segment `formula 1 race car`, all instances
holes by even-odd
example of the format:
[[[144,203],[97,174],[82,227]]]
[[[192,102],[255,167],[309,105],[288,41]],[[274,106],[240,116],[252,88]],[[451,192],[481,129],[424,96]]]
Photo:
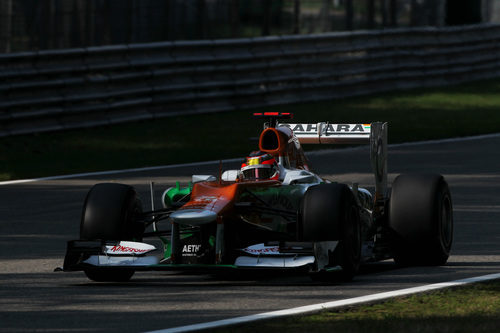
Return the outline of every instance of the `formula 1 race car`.
[[[405,265],[444,265],[448,259],[453,237],[453,220],[451,195],[444,177],[436,174],[418,174],[400,175],[394,180],[391,191],[387,190],[387,123],[357,124],[334,124],[326,123],[308,124],[278,123],[283,119],[290,119],[291,114],[268,112],[254,115],[268,118],[260,135],[258,149],[245,159],[240,169],[221,172],[217,177],[208,175],[194,175],[190,184],[182,189],[177,182],[175,187],[165,190],[162,197],[163,208],[144,212],[133,186],[114,183],[104,183],[93,185],[84,201],[79,240],[69,241],[63,267],[64,271],[84,271],[89,279],[97,281],[128,281],[137,270],[168,270],[209,272],[250,269],[305,270],[313,276],[346,280],[352,279],[361,264],[393,258],[397,263]],[[301,144],[356,144],[369,143],[374,179],[374,193],[355,184],[343,184],[326,180],[312,172],[302,149]],[[156,235],[163,244],[162,254],[155,255],[156,246],[146,243],[142,239]]]

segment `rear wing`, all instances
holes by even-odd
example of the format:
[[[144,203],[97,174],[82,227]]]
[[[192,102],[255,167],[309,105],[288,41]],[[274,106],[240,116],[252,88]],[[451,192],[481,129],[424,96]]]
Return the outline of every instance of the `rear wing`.
[[[290,128],[301,144],[359,144],[368,143],[370,139],[371,128],[371,124],[332,124],[324,122],[313,124],[290,124],[284,123],[277,125]]]
[[[387,133],[388,127],[387,123],[380,122],[376,122],[369,124],[331,124],[327,122],[321,122],[314,124],[302,124],[282,123],[277,126],[285,126],[291,129],[298,140],[301,144],[370,144],[370,155],[372,168],[375,176],[375,196],[376,200],[383,200],[386,195],[387,189]]]

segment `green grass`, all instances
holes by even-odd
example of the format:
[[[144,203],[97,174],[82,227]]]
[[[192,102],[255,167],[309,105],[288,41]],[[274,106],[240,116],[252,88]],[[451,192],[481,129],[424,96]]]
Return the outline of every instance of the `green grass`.
[[[393,299],[383,303],[354,307],[337,311],[325,311],[317,314],[305,316],[296,316],[288,318],[263,321],[215,330],[215,332],[258,332],[262,333],[271,332],[341,332],[360,333],[371,332],[375,333],[400,332],[465,332],[497,332],[500,325],[500,281],[496,280],[492,282],[476,284],[470,286],[450,289],[424,294],[419,294],[407,297]]]
[[[176,117],[90,129],[0,138],[0,180],[4,180],[116,169],[231,158],[245,155],[256,148],[257,142],[249,139],[257,137],[262,127],[262,121],[251,117],[252,110],[245,111]],[[496,79],[443,88],[423,89],[321,102],[274,107],[273,110],[295,113],[294,121],[303,122],[331,121],[339,123],[385,121],[389,122],[389,142],[393,143],[500,132],[500,79]],[[306,150],[325,147],[307,146]]]

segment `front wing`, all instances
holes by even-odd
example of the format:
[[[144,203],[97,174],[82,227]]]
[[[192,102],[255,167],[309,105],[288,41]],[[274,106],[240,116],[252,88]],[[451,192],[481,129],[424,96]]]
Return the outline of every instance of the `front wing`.
[[[174,270],[181,271],[194,270],[207,272],[212,271],[239,269],[302,270],[308,271],[331,270],[340,270],[340,267],[328,267],[328,252],[333,252],[337,246],[338,242],[300,243],[256,244],[240,250],[234,262],[222,264],[201,264],[197,263],[181,264],[173,264],[169,258],[163,258],[153,253],[156,249],[153,245],[138,242],[118,241],[104,241],[100,240],[92,241],[75,240],[69,241],[63,267],[63,271],[78,271],[96,268],[109,269],[114,268],[140,270]]]

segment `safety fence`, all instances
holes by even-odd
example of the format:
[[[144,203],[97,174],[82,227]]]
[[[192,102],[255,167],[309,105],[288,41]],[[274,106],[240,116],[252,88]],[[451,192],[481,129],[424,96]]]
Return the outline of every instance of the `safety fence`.
[[[323,100],[409,88],[440,86],[479,79],[497,77],[500,73],[500,25],[487,24],[461,27],[399,29],[243,39],[139,44],[6,54],[0,54],[0,136],[79,128],[180,115],[226,111]]]

